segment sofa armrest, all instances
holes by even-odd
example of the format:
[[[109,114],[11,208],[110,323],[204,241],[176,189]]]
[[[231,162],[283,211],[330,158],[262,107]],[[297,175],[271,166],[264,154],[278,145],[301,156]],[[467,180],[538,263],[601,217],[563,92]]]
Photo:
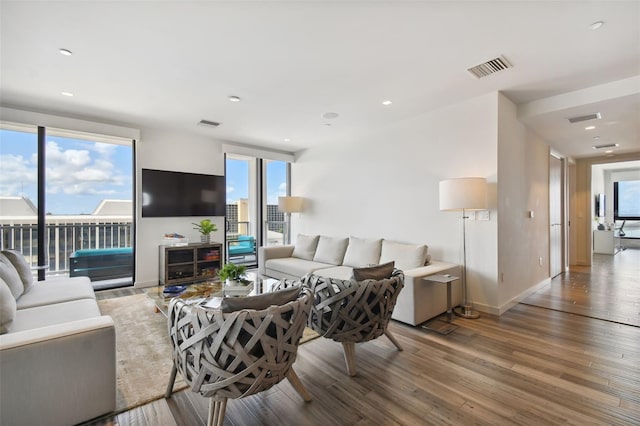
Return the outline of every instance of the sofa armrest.
[[[420,267],[403,271],[406,277],[421,278],[427,277],[425,276],[441,273],[450,270],[453,268],[459,268],[459,265],[448,263],[436,261],[432,261],[427,265]]]
[[[295,245],[285,245],[283,246],[273,246],[259,247],[259,273],[264,276],[266,272],[265,262],[270,259],[291,257],[293,253]]]
[[[48,424],[76,424],[115,410],[116,384],[116,358],[115,327],[111,316],[102,316],[8,334],[0,336],[0,404],[3,408],[0,413],[0,424],[41,424],[44,418]]]

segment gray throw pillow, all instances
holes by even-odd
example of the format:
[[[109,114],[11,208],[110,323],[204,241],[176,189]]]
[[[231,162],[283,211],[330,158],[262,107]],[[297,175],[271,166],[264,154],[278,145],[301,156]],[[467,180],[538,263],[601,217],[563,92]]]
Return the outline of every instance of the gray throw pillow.
[[[24,289],[24,293],[29,291],[33,283],[33,274],[30,267],[25,258],[19,251],[15,250],[3,250],[2,252],[9,260],[13,265],[18,273],[23,285]]]
[[[370,267],[360,268],[353,268],[353,279],[356,281],[361,281],[369,279],[380,280],[390,278],[393,272],[395,263],[396,262],[392,261],[387,263]]]
[[[4,254],[0,253],[0,278],[5,282],[9,289],[14,299],[18,298],[22,295],[24,291],[24,287],[19,275],[17,271],[11,262]]]
[[[17,308],[15,299],[12,294],[11,291],[5,281],[0,278],[0,334],[4,334],[10,331],[11,326],[15,317]]]
[[[266,309],[273,305],[280,306],[297,299],[300,293],[300,287],[296,286],[283,290],[254,296],[242,297],[224,297],[221,303],[220,308],[224,313],[228,313],[245,309],[260,310]]]

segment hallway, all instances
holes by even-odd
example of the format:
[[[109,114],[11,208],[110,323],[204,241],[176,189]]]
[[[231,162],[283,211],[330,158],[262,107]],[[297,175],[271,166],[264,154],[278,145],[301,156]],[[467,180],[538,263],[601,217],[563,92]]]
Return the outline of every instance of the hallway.
[[[551,280],[550,284],[545,286],[525,299],[521,303],[613,322],[640,327],[640,249],[629,248],[614,255],[594,254],[591,267],[572,266],[569,272],[561,274]]]

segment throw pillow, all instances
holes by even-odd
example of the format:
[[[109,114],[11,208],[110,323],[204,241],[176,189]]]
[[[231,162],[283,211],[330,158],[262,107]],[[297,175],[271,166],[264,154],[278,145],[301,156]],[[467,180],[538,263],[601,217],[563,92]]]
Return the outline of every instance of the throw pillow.
[[[380,259],[380,263],[384,263],[394,260],[396,263],[396,267],[404,271],[420,267],[426,265],[428,254],[428,247],[425,245],[415,245],[384,240],[382,243],[382,247]]]
[[[324,236],[319,236],[318,245],[312,261],[336,265],[341,265],[347,248],[348,240],[347,238],[336,238]]]
[[[24,293],[29,291],[33,283],[33,274],[30,267],[25,258],[19,251],[15,250],[3,250],[2,252],[9,260],[15,268],[19,275],[23,285],[24,289]]]
[[[370,240],[354,237],[349,237],[349,241],[342,265],[357,267],[363,267],[372,264],[378,264],[380,258],[382,239],[370,239]]]
[[[4,280],[0,277],[0,334],[4,334],[10,331],[11,326],[15,317],[17,308],[16,301],[11,292],[8,286]]]
[[[221,303],[220,308],[224,313],[228,313],[245,309],[260,310],[267,309],[268,307],[273,305],[280,306],[292,301],[296,300],[300,293],[300,287],[291,287],[284,290],[253,296],[243,297],[224,297]]]
[[[390,262],[370,267],[360,268],[353,268],[353,279],[356,281],[363,281],[368,279],[379,280],[390,278],[393,272],[394,268],[394,262],[392,261]]]
[[[24,291],[24,287],[19,275],[17,271],[11,262],[4,254],[0,253],[0,277],[7,285],[14,299],[16,299],[22,295]]]
[[[316,235],[314,236],[299,234],[297,237],[292,257],[308,260],[313,260],[314,255],[318,244],[319,236]]]

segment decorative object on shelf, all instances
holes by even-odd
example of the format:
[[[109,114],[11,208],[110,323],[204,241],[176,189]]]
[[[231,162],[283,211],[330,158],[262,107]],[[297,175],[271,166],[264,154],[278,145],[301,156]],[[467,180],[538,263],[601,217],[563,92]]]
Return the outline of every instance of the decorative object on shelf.
[[[209,219],[204,219],[197,223],[191,223],[196,226],[192,229],[198,230],[201,234],[201,242],[206,244],[211,242],[211,232],[217,231],[217,226]]]
[[[290,244],[291,224],[291,213],[298,213],[302,211],[303,207],[303,197],[286,196],[284,197],[278,197],[278,210],[285,213],[286,217],[286,220],[283,244]]]
[[[219,270],[218,275],[221,281],[225,282],[226,286],[235,286],[246,285],[252,282],[247,280],[246,280],[244,275],[247,269],[245,265],[238,265],[231,263],[227,263]]]
[[[164,235],[164,239],[162,244],[167,245],[179,246],[183,246],[188,244],[188,239],[183,236],[183,235],[174,232],[172,233],[165,233]]]
[[[467,217],[464,211],[475,210],[487,210],[487,186],[485,178],[473,177],[465,177],[440,181],[439,186],[439,206],[441,211],[462,211],[463,264],[461,282],[462,282],[463,300],[462,309],[454,309],[455,314],[464,318],[478,318],[479,314],[473,310],[469,297],[467,282],[466,263],[466,243],[465,224]]]

